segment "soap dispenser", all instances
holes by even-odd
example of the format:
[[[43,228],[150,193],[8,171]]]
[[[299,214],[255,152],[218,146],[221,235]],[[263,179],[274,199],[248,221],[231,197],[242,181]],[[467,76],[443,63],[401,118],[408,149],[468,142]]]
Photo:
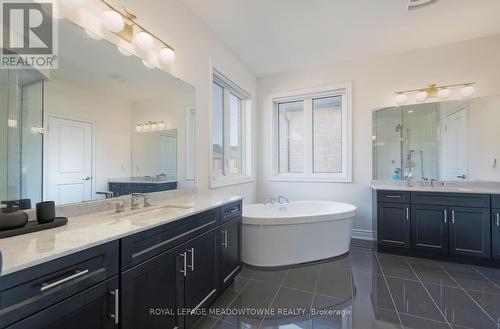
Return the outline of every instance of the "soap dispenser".
[[[0,231],[9,230],[24,227],[28,221],[28,215],[23,211],[19,211],[19,205],[17,201],[1,201],[2,207],[0,210]]]

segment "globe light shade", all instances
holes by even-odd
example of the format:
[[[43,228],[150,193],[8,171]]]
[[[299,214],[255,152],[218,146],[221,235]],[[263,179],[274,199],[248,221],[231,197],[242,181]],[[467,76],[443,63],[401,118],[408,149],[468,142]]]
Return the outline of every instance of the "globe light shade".
[[[148,49],[152,47],[154,42],[153,39],[150,34],[147,33],[143,31],[136,33],[134,40],[136,46],[142,49]]]
[[[127,56],[132,56],[132,52],[131,54],[128,50],[126,50],[120,47],[117,47],[118,50],[122,55]]]
[[[160,129],[164,129],[165,127],[165,123],[163,122],[159,122],[158,125],[159,130]]]
[[[136,127],[136,131],[139,132],[143,131],[143,129],[142,125],[137,125]]]
[[[115,11],[111,10],[106,10],[108,11],[104,11],[101,17],[104,27],[108,30],[112,32],[117,33],[121,32],[124,28],[125,27],[125,23],[123,18],[120,14]]]
[[[398,105],[402,105],[406,102],[407,98],[407,95],[405,94],[398,94],[395,98],[395,103]]]
[[[143,63],[145,67],[151,69],[155,67],[154,65],[149,62],[145,60],[142,60]]]
[[[450,95],[450,90],[446,88],[442,88],[444,89],[439,89],[437,93],[438,98],[441,99],[445,99],[449,97]]]
[[[460,92],[461,95],[466,98],[470,97],[474,94],[475,90],[474,86],[470,85],[463,87]]]
[[[159,52],[160,59],[163,63],[168,65],[169,64],[173,63],[175,59],[175,52],[170,48],[164,47],[166,48],[161,49],[160,54]]]
[[[428,93],[426,91],[422,91],[418,93],[417,93],[415,97],[418,102],[422,102],[426,100],[428,97]]]

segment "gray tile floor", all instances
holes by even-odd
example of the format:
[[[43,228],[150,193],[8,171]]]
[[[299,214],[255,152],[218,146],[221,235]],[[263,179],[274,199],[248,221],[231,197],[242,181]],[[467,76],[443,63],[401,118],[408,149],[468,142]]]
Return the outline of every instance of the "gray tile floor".
[[[245,267],[232,285],[216,301],[207,315],[202,317],[196,325],[196,329],[213,328],[274,328],[291,329],[295,328],[320,329],[340,328],[344,329],[399,328],[427,329],[442,328],[464,329],[469,328],[500,328],[500,269],[480,267],[391,255],[353,248],[348,256],[338,259],[277,270],[263,270]]]

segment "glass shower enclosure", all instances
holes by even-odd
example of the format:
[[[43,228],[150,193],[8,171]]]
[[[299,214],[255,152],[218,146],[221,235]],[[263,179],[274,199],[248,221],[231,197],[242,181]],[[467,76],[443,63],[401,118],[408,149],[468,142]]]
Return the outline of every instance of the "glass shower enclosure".
[[[27,198],[31,199],[33,204],[42,200],[43,172],[43,99],[44,77],[38,70],[0,70],[0,200],[15,200]]]
[[[439,179],[439,139],[440,119],[438,102],[423,104],[384,108],[373,112],[373,178],[377,180],[404,180],[409,174],[417,180],[432,179]]]

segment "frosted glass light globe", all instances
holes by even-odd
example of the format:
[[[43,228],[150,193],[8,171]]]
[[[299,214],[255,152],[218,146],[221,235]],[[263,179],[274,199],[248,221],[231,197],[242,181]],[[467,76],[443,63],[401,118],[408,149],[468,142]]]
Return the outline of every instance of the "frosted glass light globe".
[[[164,47],[166,48],[161,49],[160,53],[159,54],[161,61],[165,64],[171,64],[175,59],[175,52],[170,48]]]
[[[141,132],[143,129],[142,125],[137,125],[136,127],[136,131],[139,132]]]
[[[158,128],[160,129],[164,129],[165,127],[165,123],[164,122],[160,122],[159,124],[158,122]]]
[[[101,17],[104,27],[108,30],[112,32],[117,33],[121,32],[124,28],[125,27],[125,23],[123,18],[120,14],[115,11],[111,10],[108,10],[103,13]]]
[[[398,105],[402,105],[406,102],[407,98],[407,95],[403,94],[398,94],[395,98],[395,103]]]
[[[422,102],[426,100],[428,97],[428,93],[426,91],[422,91],[418,93],[417,93],[415,97],[418,102]]]
[[[154,42],[153,39],[150,34],[147,33],[143,31],[137,33],[134,39],[135,43],[136,46],[142,49],[147,49],[152,47]]]
[[[466,98],[470,97],[474,94],[475,90],[474,86],[470,85],[463,87],[460,92],[461,95]]]
[[[442,88],[444,89],[439,89],[437,95],[439,99],[445,99],[449,97],[450,95],[450,90],[446,88]]]

